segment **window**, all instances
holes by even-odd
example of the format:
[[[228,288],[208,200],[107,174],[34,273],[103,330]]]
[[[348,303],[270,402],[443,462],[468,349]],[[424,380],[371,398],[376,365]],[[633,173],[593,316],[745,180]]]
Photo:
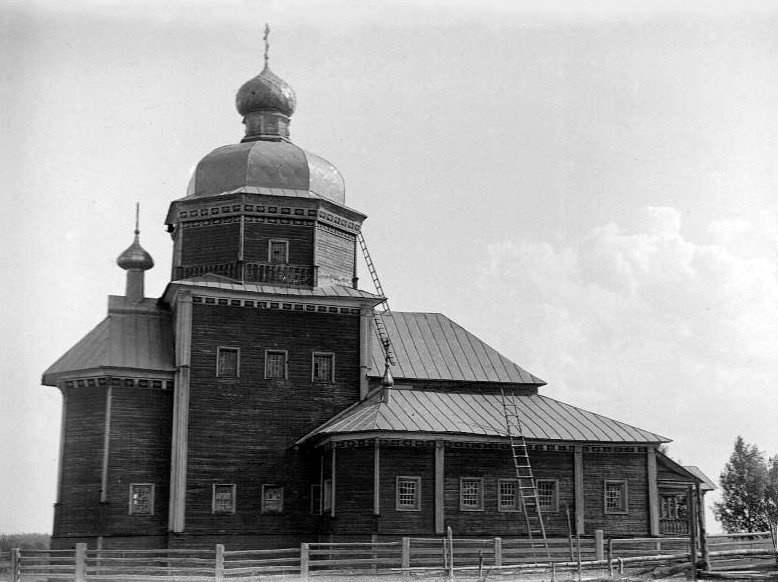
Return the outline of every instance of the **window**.
[[[129,515],[153,515],[154,501],[154,485],[145,483],[143,484],[130,484],[129,495]]]
[[[283,264],[288,263],[288,241],[284,240],[270,240],[268,250],[268,260],[270,263]]]
[[[498,510],[503,512],[508,511],[518,511],[520,508],[520,499],[518,493],[518,482],[514,479],[510,480],[504,479],[498,481]]]
[[[604,498],[604,510],[606,514],[626,514],[628,505],[627,502],[627,481],[605,481]]]
[[[269,485],[262,485],[262,513],[268,514],[272,513],[274,514],[283,512],[284,494],[283,486]]]
[[[235,513],[236,499],[236,486],[233,484],[213,484],[212,501],[212,513],[217,514],[230,514]]]
[[[674,520],[687,518],[686,505],[686,499],[685,495],[673,494],[669,494],[660,496],[660,519],[672,519]]]
[[[330,383],[334,382],[334,354],[330,353],[320,353],[314,352],[312,359],[312,382],[323,382]]]
[[[465,511],[483,511],[483,479],[479,478],[462,478],[460,481],[460,510]]]
[[[324,512],[330,512],[332,508],[332,480],[327,478],[324,483],[322,499]]]
[[[311,484],[311,515],[321,515],[322,511],[322,487],[318,484]]]
[[[539,506],[542,512],[558,512],[558,481],[549,479],[538,479],[536,482]]]
[[[420,487],[421,477],[415,477],[399,476],[396,480],[396,509],[399,511],[421,511]]]
[[[237,378],[239,375],[239,349],[231,347],[217,347],[217,369],[216,373],[217,377],[226,378]]]
[[[267,350],[265,353],[265,379],[286,379],[287,375],[287,352],[279,350]]]

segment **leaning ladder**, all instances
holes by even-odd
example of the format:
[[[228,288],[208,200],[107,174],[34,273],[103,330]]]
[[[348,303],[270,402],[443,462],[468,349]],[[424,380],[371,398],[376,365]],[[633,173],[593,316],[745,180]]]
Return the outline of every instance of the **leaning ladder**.
[[[391,365],[395,365],[393,350],[383,317],[392,316],[388,300],[385,297],[383,289],[363,235],[361,231],[357,234],[357,239],[363,254],[367,268],[372,280],[377,294],[385,299],[377,307],[383,307],[383,311],[378,311],[374,309],[375,332],[383,348],[386,361]]]
[[[526,524],[533,560],[537,561],[537,553],[542,553],[550,560],[550,553],[540,506],[538,493],[529,457],[519,412],[517,397],[513,389],[506,395],[505,389],[501,387],[501,395],[506,427],[510,443],[511,452],[517,480],[517,495]]]

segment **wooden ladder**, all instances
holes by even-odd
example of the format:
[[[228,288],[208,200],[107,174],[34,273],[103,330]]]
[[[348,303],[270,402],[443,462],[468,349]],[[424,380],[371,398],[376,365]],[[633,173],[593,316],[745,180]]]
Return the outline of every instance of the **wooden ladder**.
[[[501,387],[501,395],[507,433],[509,438],[512,457],[516,475],[518,501],[526,524],[533,560],[537,561],[537,554],[541,554],[550,560],[550,555],[544,522],[542,516],[537,488],[532,469],[519,413],[518,402],[514,388],[506,395],[505,389]]]
[[[389,364],[394,365],[395,361],[390,339],[383,318],[392,315],[388,300],[384,299],[385,300],[376,307],[382,306],[383,310],[379,312],[375,308],[373,311],[375,326],[375,332],[384,350],[385,359]],[[383,289],[363,235],[361,231],[357,235],[358,242],[363,254],[367,268],[372,280],[377,293],[380,297],[385,297]]]

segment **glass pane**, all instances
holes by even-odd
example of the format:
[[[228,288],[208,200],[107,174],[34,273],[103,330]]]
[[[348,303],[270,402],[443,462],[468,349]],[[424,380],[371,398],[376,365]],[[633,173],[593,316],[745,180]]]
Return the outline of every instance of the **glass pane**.
[[[283,511],[283,487],[269,486],[263,488],[263,511],[270,513],[279,513]]]
[[[147,515],[151,514],[151,509],[152,485],[133,485],[131,489],[131,514]]]
[[[219,354],[218,370],[217,372],[219,377],[237,377],[238,353],[237,349],[219,348],[218,352]]]
[[[266,378],[281,379],[285,378],[285,354],[280,352],[268,352],[266,358]]]
[[[234,488],[230,485],[216,485],[214,489],[214,512],[230,512],[234,511]]]
[[[499,505],[501,509],[517,509],[517,483],[514,481],[505,481],[499,483]]]
[[[287,263],[287,243],[282,241],[272,241],[270,244],[270,263]]]
[[[314,381],[329,382],[332,380],[332,367],[333,359],[332,355],[325,355],[315,354],[313,361],[313,375]]]
[[[397,495],[398,507],[405,509],[415,509],[417,506],[417,488],[418,482],[414,479],[398,479],[398,490]]]

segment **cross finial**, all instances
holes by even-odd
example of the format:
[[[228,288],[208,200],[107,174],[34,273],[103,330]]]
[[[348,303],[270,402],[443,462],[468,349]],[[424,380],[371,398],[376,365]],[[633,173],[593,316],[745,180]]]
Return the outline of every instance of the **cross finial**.
[[[134,230],[135,235],[138,235],[140,231],[139,230],[139,202],[136,202],[135,231]]]
[[[269,42],[270,28],[268,23],[265,24],[263,39],[265,47],[264,52],[264,56],[265,66],[267,66],[269,61]]]

